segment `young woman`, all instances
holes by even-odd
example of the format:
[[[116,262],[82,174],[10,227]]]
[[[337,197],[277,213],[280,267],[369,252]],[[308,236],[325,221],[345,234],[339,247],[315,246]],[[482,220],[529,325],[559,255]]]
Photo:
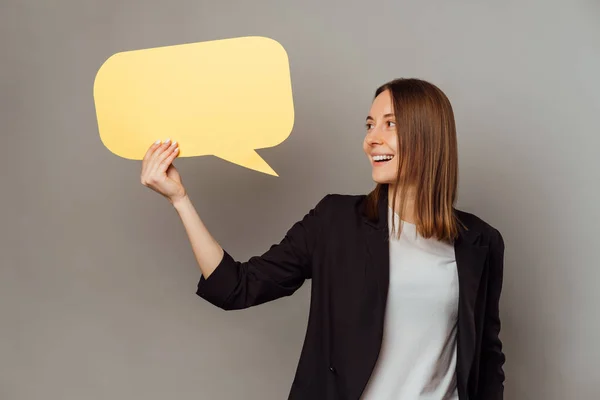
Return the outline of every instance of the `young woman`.
[[[503,276],[504,241],[499,231],[474,215],[454,208],[457,189],[458,164],[455,122],[450,102],[439,87],[418,79],[396,79],[377,89],[367,120],[363,148],[371,164],[376,188],[367,195],[328,194],[299,221],[292,226],[282,240],[263,254],[242,262],[234,260],[212,237],[196,212],[172,163],[178,152],[177,144],[168,142],[152,144],[144,159],[141,177],[142,183],[168,198],[181,217],[201,272],[197,294],[216,306],[226,310],[247,308],[294,293],[307,278],[312,280],[310,312],[305,341],[290,393],[289,399],[360,399],[497,400],[503,398],[505,356],[500,339],[499,303]]]

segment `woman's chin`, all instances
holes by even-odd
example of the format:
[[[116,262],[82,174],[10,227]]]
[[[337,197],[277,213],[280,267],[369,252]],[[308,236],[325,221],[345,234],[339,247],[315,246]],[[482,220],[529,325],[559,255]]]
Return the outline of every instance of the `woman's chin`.
[[[395,181],[394,177],[383,176],[379,174],[373,174],[372,177],[374,182],[378,184],[390,184],[394,182],[396,182]]]

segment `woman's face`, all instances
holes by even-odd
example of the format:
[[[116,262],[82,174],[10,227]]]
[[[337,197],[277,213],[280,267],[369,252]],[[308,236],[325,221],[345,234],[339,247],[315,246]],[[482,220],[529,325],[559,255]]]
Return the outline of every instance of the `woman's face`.
[[[376,97],[373,102],[368,116],[366,122],[366,135],[363,144],[363,149],[367,156],[372,166],[372,177],[375,182],[385,184],[385,183],[392,184],[396,181],[398,166],[398,143],[393,105],[390,92],[386,90]]]

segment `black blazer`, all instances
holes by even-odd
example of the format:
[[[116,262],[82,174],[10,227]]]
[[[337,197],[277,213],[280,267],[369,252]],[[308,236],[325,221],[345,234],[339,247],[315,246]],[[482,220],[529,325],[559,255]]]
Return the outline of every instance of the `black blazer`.
[[[300,221],[293,225],[279,244],[274,245],[261,256],[255,256],[244,262],[235,261],[226,251],[220,264],[207,280],[202,276],[198,284],[197,294],[216,306],[226,310],[242,309],[293,294],[307,279],[312,279],[310,310],[305,340],[289,396],[291,400],[359,399],[370,377],[377,360],[381,344],[389,279],[388,212],[387,190],[383,190],[380,199],[378,221],[370,221],[364,213],[365,195],[327,195]],[[505,360],[500,339],[499,300],[502,288],[504,243],[499,231],[472,214],[456,210],[456,214],[468,229],[462,229],[454,245],[459,279],[459,297],[456,370],[459,399],[464,400],[498,400],[503,398],[504,377],[503,366]]]

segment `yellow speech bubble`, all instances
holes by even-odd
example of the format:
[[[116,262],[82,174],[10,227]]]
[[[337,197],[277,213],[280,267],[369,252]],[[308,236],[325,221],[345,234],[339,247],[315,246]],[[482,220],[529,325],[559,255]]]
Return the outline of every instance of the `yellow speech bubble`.
[[[254,150],[273,147],[283,142],[290,135],[294,121],[294,113],[288,56],[285,50],[277,41],[264,37],[243,37],[130,51],[115,54],[106,60],[97,73],[93,91],[100,137],[104,145],[113,153],[124,158],[141,160],[151,143],[159,139],[171,138],[179,143],[181,157],[212,155],[244,167],[271,175],[279,176]]]

